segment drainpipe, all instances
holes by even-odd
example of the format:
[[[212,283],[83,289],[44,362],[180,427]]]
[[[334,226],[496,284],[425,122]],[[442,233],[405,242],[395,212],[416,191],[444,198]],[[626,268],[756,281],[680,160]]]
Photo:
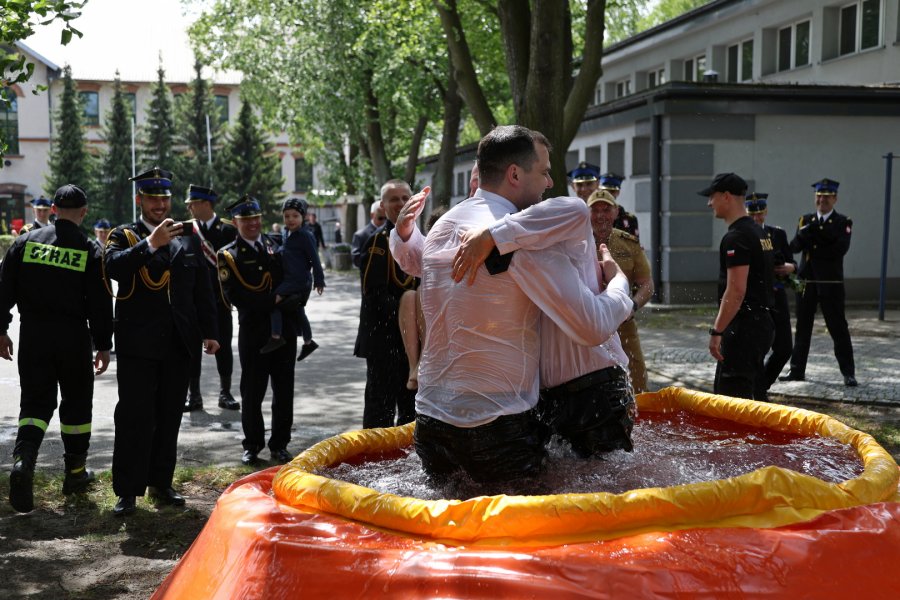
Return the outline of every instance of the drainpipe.
[[[662,257],[661,234],[662,221],[661,200],[662,183],[661,164],[662,143],[661,134],[661,122],[662,116],[658,114],[651,115],[650,164],[651,188],[651,218],[652,222],[651,235],[651,247],[654,253],[654,260],[652,264],[652,276],[654,284],[654,290],[653,302],[659,302],[662,295]]]

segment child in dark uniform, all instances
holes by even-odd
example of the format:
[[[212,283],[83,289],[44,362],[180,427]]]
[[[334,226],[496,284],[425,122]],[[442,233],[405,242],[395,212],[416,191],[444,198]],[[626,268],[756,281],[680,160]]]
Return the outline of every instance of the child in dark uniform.
[[[311,328],[305,312],[305,307],[313,286],[321,296],[325,286],[323,270],[316,249],[315,237],[303,223],[309,206],[305,200],[296,198],[289,198],[284,203],[282,208],[284,223],[283,244],[279,250],[282,254],[284,276],[283,280],[276,289],[276,306],[271,312],[271,339],[259,352],[268,354],[285,344],[281,336],[284,310],[297,310],[300,324],[300,329],[304,342],[297,360],[302,360],[319,347],[312,338]]]

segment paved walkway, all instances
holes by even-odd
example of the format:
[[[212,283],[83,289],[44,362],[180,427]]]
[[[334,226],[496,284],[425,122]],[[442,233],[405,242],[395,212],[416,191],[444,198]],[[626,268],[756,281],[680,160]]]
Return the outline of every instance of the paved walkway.
[[[352,356],[358,321],[358,276],[354,273],[328,272],[326,294],[311,299],[308,312],[319,349],[297,366],[293,439],[288,450],[296,453],[327,436],[361,427],[365,369],[365,361]],[[896,345],[900,336],[900,310],[889,311],[886,322],[878,322],[876,309],[852,309],[849,314],[856,357],[859,388],[845,388],[831,350],[831,342],[819,318],[814,334],[807,373],[808,382],[777,383],[771,391],[797,397],[896,405],[900,411],[900,353]],[[692,309],[647,308],[640,314],[641,332],[650,373],[651,390],[673,384],[710,391],[715,365],[706,352],[708,317]],[[213,357],[204,357],[203,388],[206,410],[184,415],[179,444],[179,466],[237,465],[242,451],[240,413],[217,408],[218,379]],[[91,455],[88,463],[97,470],[111,468],[113,433],[113,413],[117,397],[115,360],[108,371],[96,381]],[[0,468],[8,470],[17,427],[19,388],[15,362],[0,361]],[[62,470],[62,453],[58,419],[55,415],[42,447],[39,464],[43,468]],[[239,366],[236,347],[234,389],[237,395]],[[10,330],[14,343],[18,344],[17,318]],[[270,395],[264,404],[266,422],[270,423]]]

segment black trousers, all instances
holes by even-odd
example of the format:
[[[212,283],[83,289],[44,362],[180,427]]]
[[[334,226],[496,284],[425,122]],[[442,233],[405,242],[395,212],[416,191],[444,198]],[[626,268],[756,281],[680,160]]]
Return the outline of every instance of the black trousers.
[[[363,421],[363,428],[390,427],[407,423],[415,420],[415,391],[406,388],[409,372],[409,367],[405,352],[402,347],[398,348],[385,348],[384,352],[366,358],[367,372]]]
[[[217,340],[221,348],[214,354],[219,378],[230,380],[233,372],[233,357],[232,344],[233,332],[232,311],[225,307],[220,301],[216,303],[217,309],[217,320],[219,335]],[[199,378],[202,370],[202,353],[198,352],[196,356],[192,358],[190,378]]]
[[[552,432],[571,444],[573,450],[581,457],[590,457],[618,449],[633,451],[631,436],[634,423],[635,403],[633,395],[629,389],[626,372],[620,367],[609,367],[580,377],[556,387],[542,390],[537,408],[538,417]]]
[[[722,337],[721,351],[724,359],[717,363],[714,386],[715,393],[733,397],[766,401],[767,397],[757,381],[764,381],[765,374],[764,361],[765,356],[772,344],[774,333],[774,322],[768,310],[760,308],[750,310],[742,308],[726,329]]]
[[[457,427],[434,418],[423,415],[418,416],[414,435],[416,451],[428,476],[439,481],[459,470],[463,470],[475,481],[481,483],[501,482],[539,474],[546,456],[545,443],[547,438],[546,431],[537,418],[536,411],[532,409],[523,413],[503,416],[483,425],[469,428]]]
[[[242,401],[242,426],[244,435],[243,448],[257,453],[266,447],[265,436],[266,429],[262,411],[262,405],[270,380],[272,389],[272,423],[268,446],[270,450],[286,449],[290,440],[293,420],[294,380],[295,358],[297,345],[295,335],[285,335],[285,345],[272,353],[260,354],[259,349],[269,340],[269,329],[265,326],[252,326],[252,322],[239,328],[238,342],[241,371],[240,389]]]
[[[792,331],[790,317],[790,309],[786,289],[775,289],[775,305],[771,312],[775,329],[771,352],[765,362],[765,378],[759,383],[766,388],[760,392],[767,391],[776,380],[792,355]]]
[[[118,401],[114,413],[115,435],[112,470],[114,491],[117,496],[143,496],[147,485],[162,488],[171,486],[177,459],[177,442],[190,373],[190,356],[180,342],[174,341],[164,359],[155,359],[117,354]]]
[[[845,376],[855,376],[855,365],[851,340],[845,314],[845,295],[844,284],[807,284],[802,294],[797,295],[797,317],[795,341],[791,358],[791,373],[797,375],[805,375],[812,332],[817,306],[821,307],[826,326],[834,344],[834,354],[837,359],[841,373]]]
[[[25,321],[21,324],[18,363],[21,387],[19,425],[14,453],[19,454],[24,445],[36,451],[40,447],[47,427],[57,407],[57,391],[61,398],[59,405],[61,436],[66,454],[87,454],[91,433],[93,387],[94,383],[92,342],[86,323],[77,321],[39,322]]]

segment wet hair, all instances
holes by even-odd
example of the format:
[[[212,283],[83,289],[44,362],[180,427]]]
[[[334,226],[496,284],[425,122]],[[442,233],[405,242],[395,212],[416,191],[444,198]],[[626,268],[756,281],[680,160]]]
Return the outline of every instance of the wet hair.
[[[386,192],[388,188],[394,187],[405,186],[412,194],[412,189],[408,182],[402,179],[391,179],[384,183],[381,188],[379,197],[383,199]]]
[[[481,184],[496,185],[500,183],[510,165],[515,164],[529,172],[538,157],[534,147],[535,143],[542,143],[550,152],[551,144],[543,134],[518,125],[496,127],[481,139],[477,151],[477,163]]]

